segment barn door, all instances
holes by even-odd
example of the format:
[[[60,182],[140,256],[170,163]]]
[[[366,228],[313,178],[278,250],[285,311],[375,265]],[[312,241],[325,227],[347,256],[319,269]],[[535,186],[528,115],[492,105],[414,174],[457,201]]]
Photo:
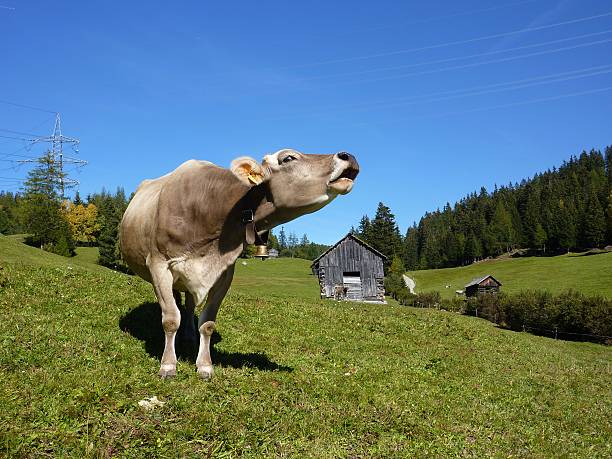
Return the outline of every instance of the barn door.
[[[350,300],[361,300],[363,296],[362,291],[361,277],[359,272],[343,272],[343,283],[346,290],[346,298]]]

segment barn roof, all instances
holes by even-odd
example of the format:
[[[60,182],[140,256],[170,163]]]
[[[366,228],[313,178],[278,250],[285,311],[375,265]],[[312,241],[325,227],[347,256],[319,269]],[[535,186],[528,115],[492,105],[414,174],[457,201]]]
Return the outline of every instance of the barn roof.
[[[387,258],[386,256],[353,234],[349,233],[344,237],[342,238],[324,252],[312,262],[311,266],[315,264],[322,258],[338,246],[340,243],[348,238],[350,238],[354,240],[372,252],[386,260]]]
[[[489,278],[493,279],[497,284],[501,286],[503,284],[496,279],[491,275],[488,275],[474,279],[463,288],[465,288],[476,285],[478,285],[485,280]]]

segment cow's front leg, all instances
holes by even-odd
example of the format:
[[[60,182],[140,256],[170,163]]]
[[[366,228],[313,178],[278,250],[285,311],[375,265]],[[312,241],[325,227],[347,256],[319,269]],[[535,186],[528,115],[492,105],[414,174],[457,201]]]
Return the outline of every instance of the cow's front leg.
[[[215,328],[216,317],[219,307],[231,284],[234,272],[234,265],[231,265],[219,278],[210,290],[203,311],[201,312],[198,324],[200,335],[200,342],[198,354],[196,362],[198,375],[204,379],[210,379],[213,374],[212,360],[210,354],[210,341]]]
[[[159,375],[163,378],[172,377],[176,375],[176,365],[177,361],[175,349],[175,339],[176,333],[180,325],[181,318],[180,313],[173,295],[173,277],[170,271],[164,266],[157,268],[150,268],[155,293],[161,308],[162,316],[162,324],[165,336],[165,342],[164,351],[161,360]]]

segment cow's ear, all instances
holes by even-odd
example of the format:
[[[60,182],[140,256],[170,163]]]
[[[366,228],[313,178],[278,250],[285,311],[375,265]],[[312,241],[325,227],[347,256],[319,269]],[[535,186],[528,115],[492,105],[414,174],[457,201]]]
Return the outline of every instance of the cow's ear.
[[[261,165],[255,160],[249,157],[240,157],[232,161],[230,168],[233,173],[241,180],[245,183],[252,186],[262,183],[264,179],[264,171]]]

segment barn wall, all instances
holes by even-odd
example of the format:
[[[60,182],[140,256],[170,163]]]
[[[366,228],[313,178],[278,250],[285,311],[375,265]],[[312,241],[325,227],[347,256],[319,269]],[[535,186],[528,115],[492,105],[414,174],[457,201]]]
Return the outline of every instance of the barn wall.
[[[342,241],[333,249],[319,260],[317,264],[321,272],[324,272],[324,278],[321,280],[322,294],[327,297],[334,297],[334,286],[343,284],[343,273],[359,271],[362,284],[363,299],[376,300],[382,300],[381,296],[380,285],[384,276],[383,263],[382,258],[353,239],[347,238]]]

